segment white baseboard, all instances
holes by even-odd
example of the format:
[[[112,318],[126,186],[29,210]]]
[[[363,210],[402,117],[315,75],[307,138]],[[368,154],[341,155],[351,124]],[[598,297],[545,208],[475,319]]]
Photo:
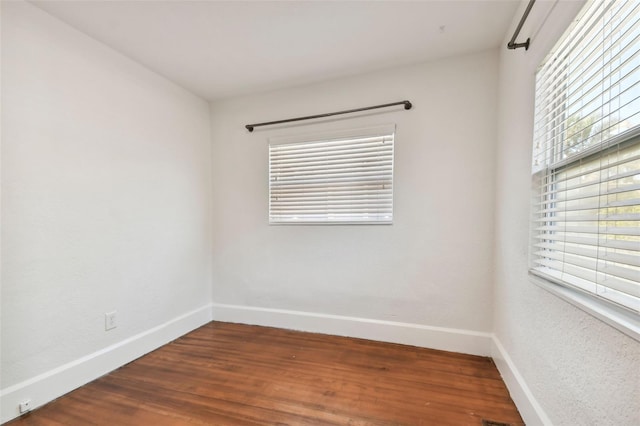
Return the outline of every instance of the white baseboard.
[[[493,334],[492,341],[492,357],[510,393],[512,399],[516,405],[525,423],[530,426],[545,425],[552,425],[552,423],[534,396],[520,373],[497,337]]]
[[[31,400],[32,409],[39,407],[117,368],[142,356],[211,321],[211,304],[184,314],[165,323],[96,352],[66,364],[0,391],[0,423],[6,422],[20,415],[18,407],[21,402],[27,399]]]
[[[295,311],[213,303],[187,313],[165,323],[123,341],[0,391],[0,424],[19,416],[18,404],[30,398],[33,410],[155,349],[213,320],[274,327],[375,340],[484,356],[492,356],[524,421],[529,425],[551,425],[551,421],[533,395],[508,354],[496,336],[491,333],[389,321]]]
[[[212,303],[213,319],[218,321],[266,326],[381,341],[484,356],[491,356],[491,333],[423,325],[334,315],[236,305]]]

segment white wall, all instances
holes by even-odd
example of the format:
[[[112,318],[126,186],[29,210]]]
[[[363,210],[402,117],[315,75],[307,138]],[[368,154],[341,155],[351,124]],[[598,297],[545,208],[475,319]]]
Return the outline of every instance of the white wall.
[[[37,376],[162,325],[211,303],[211,233],[210,136],[208,103],[57,20],[26,2],[2,2],[2,330],[2,397]],[[118,311],[118,328],[104,331],[104,312]],[[3,413],[3,420],[15,414],[13,404],[10,413]],[[18,397],[34,397],[26,393]]]
[[[497,115],[497,51],[486,52],[302,87],[216,102],[212,106],[214,226],[213,301],[218,304],[315,313],[486,332],[492,328],[492,283],[494,150]],[[389,123],[397,123],[394,186],[394,225],[307,226],[268,226],[268,137],[299,135]],[[258,128],[251,134],[244,129],[245,124],[392,102],[408,99],[415,105],[409,112],[399,108],[305,124]],[[278,325],[302,329],[294,317]],[[244,319],[241,314],[222,319]],[[334,331],[320,326],[316,331]]]
[[[523,33],[534,34],[531,50],[487,52],[292,89],[216,102],[210,113],[205,102],[31,6],[20,2],[2,2],[2,234],[1,353],[2,421],[16,415],[15,401],[31,397],[38,406],[34,384],[56,382],[61,390],[162,343],[153,333],[215,303],[214,316],[251,321],[272,321],[289,328],[305,328],[309,317],[320,322],[317,329],[339,333],[349,319],[371,321],[373,333],[367,337],[392,340],[403,324],[430,332],[414,343],[434,347],[452,345],[432,340],[439,333],[487,338],[494,329],[504,355],[541,412],[523,414],[530,425],[546,419],[554,424],[639,424],[639,343],[532,284],[527,275],[530,143],[533,114],[533,71],[575,14],[580,3],[560,2],[541,28],[551,3],[538,2]],[[390,226],[268,226],[267,138],[385,124],[397,123],[394,224]],[[264,128],[248,134],[243,126],[248,123],[350,108],[405,99],[414,102],[412,111],[389,110],[311,124]],[[101,362],[103,355],[135,341],[145,341],[110,364]],[[105,333],[103,313],[118,310],[119,328]],[[166,340],[207,319],[206,315],[162,335]],[[63,373],[85,363],[91,371],[68,378]]]
[[[559,2],[543,24],[551,3],[536,3],[522,34],[533,34],[530,49],[514,51],[500,50],[499,118],[497,159],[496,246],[495,334],[531,392],[540,407],[541,416],[525,413],[525,401],[516,399],[528,425],[546,421],[555,425],[640,425],[640,343],[533,284],[528,275],[528,260],[531,148],[534,100],[534,73],[538,65],[575,16],[581,6],[581,2]],[[522,11],[514,17],[520,19]],[[498,366],[504,360],[497,359]]]

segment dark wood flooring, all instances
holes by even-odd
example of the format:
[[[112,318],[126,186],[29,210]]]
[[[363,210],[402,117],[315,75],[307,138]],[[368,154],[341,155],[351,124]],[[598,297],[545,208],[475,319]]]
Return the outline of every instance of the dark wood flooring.
[[[62,397],[27,415],[8,423],[12,426],[41,425],[361,425],[480,425],[484,419],[521,426],[522,420],[492,360],[488,358],[372,341],[228,323],[212,322],[137,360]]]

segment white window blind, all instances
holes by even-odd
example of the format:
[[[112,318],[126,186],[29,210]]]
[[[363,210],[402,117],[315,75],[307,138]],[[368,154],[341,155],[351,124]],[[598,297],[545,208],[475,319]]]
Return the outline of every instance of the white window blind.
[[[391,223],[393,215],[393,176],[394,130],[386,128],[384,132],[364,132],[355,136],[336,138],[323,138],[310,141],[269,144],[269,220],[271,224],[320,223]]]
[[[640,136],[640,1],[604,1],[600,0],[587,3],[576,20],[543,63],[536,76],[536,98],[533,161],[534,202],[533,211],[532,272],[557,283],[582,290],[640,313]]]

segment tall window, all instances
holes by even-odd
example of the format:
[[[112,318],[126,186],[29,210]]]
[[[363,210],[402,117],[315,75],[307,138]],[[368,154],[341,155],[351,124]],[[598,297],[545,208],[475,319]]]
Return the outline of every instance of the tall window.
[[[533,162],[533,178],[535,193],[533,208],[532,272],[549,280],[596,296],[636,312],[640,311],[640,1],[608,1],[596,0],[587,3],[576,20],[542,64],[536,76],[536,99]]]
[[[393,177],[394,125],[383,128],[354,131],[336,136],[294,141],[272,140],[269,145],[269,221],[273,224],[324,224],[335,223],[378,224],[391,223],[393,216]]]

